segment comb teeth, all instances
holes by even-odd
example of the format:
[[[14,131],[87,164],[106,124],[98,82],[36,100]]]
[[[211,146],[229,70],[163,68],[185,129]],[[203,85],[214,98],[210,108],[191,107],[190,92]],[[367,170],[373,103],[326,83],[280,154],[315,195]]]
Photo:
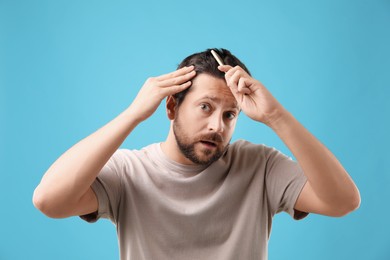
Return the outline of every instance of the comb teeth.
[[[213,56],[221,67],[222,66],[224,65],[222,58],[213,50],[211,50],[211,52]]]

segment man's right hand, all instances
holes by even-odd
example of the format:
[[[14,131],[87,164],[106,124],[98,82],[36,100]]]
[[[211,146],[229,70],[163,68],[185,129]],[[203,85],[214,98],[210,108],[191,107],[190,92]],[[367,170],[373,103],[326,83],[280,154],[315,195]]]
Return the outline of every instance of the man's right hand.
[[[49,217],[60,218],[78,215],[83,215],[95,212],[98,208],[98,203],[97,198],[91,186],[102,168],[131,132],[141,121],[146,119],[153,114],[163,99],[168,96],[179,92],[187,88],[191,85],[191,80],[195,75],[194,66],[183,68],[171,73],[157,77],[148,79],[129,108],[105,125],[73,146],[56,160],[47,171],[43,177],[41,182],[35,190],[33,197],[33,202],[36,207]]]
[[[196,74],[196,72],[193,65],[188,67],[184,67],[180,69],[173,72],[156,77],[148,78],[144,84],[133,102],[129,108],[133,111],[139,121],[145,120],[153,114],[156,110],[160,104],[163,99],[168,96],[173,95],[182,91],[191,86],[191,80]]]

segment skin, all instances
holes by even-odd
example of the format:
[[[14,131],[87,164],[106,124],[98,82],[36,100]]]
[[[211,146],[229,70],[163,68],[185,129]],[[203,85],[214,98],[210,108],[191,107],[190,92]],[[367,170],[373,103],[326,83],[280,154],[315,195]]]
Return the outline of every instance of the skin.
[[[300,211],[338,217],[346,214],[358,208],[360,204],[360,195],[358,190],[351,178],[336,157],[289,113],[271,94],[260,82],[251,77],[240,67],[235,67],[227,66],[219,66],[220,70],[226,72],[225,76],[227,84],[245,114],[254,120],[267,125],[281,138],[291,151],[302,168],[308,180],[296,202],[295,209]]]
[[[96,211],[98,207],[98,202],[96,196],[90,187],[100,171],[109,159],[137,125],[152,115],[164,98],[179,92],[187,88],[191,85],[191,80],[196,74],[193,65],[158,77],[148,78],[131,105],[115,118],[104,126],[74,145],[56,160],[45,173],[40,183],[34,191],[33,200],[33,205],[46,215],[53,218],[63,218],[73,216],[88,214]]]
[[[220,157],[227,147],[234,131],[235,126],[239,112],[239,108],[237,102],[223,79],[219,79],[205,74],[199,74],[193,81],[192,87],[184,99],[182,103],[178,106],[175,99],[171,96],[167,99],[167,110],[169,118],[172,120],[170,131],[166,140],[161,146],[164,152],[172,159],[183,164],[201,164],[208,165]],[[195,162],[183,154],[178,144],[178,139],[183,139],[182,141],[188,145],[193,145],[193,153],[197,160]],[[218,153],[220,155],[215,157]]]
[[[239,109],[256,122],[269,126],[285,143],[293,153],[308,179],[295,205],[296,210],[332,216],[342,216],[358,208],[360,204],[359,191],[348,174],[333,154],[299,123],[271,94],[261,83],[247,74],[242,68],[225,65],[217,67],[225,73],[225,80],[215,78],[206,74],[196,75],[193,67],[186,67],[168,74],[148,79],[131,105],[113,120],[69,149],[48,169],[34,193],[33,200],[34,205],[49,217],[59,218],[90,213],[97,210],[98,204],[96,197],[90,186],[104,165],[136,126],[153,114],[163,99],[167,97],[167,114],[172,123],[166,141],[161,144],[163,152],[170,158],[179,163],[190,165],[201,162],[207,166],[216,154],[226,149],[234,130]],[[182,138],[182,143],[191,146],[193,155],[199,162],[182,154],[174,133]],[[189,87],[193,82],[193,85],[180,106],[177,105],[173,95]]]

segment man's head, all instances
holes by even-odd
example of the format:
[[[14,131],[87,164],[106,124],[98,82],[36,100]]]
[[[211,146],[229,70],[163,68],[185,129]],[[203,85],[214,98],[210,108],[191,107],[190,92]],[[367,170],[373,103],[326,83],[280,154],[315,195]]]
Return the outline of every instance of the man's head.
[[[207,49],[206,51],[197,53],[191,55],[186,58],[179,64],[177,69],[192,65],[195,66],[195,70],[198,75],[204,73],[217,78],[224,79],[224,73],[218,69],[218,63],[212,55],[210,50],[214,50],[222,59],[225,65],[229,65],[233,67],[237,65],[244,69],[249,75],[251,75],[249,71],[243,63],[229,51],[223,48],[219,49],[213,48],[215,49]],[[187,93],[191,87],[174,95],[177,105],[180,105],[184,99]]]
[[[174,136],[175,144],[180,152],[179,160],[181,157],[184,163],[191,163],[204,165],[208,165],[219,159],[223,154],[227,148],[233,133],[238,115],[240,110],[234,97],[226,83],[223,72],[218,69],[218,64],[211,53],[211,48],[203,52],[196,53],[184,59],[178,68],[186,66],[194,65],[197,73],[193,79],[191,87],[173,96],[168,97],[167,104],[168,115],[172,122],[171,135]],[[237,65],[249,72],[243,63],[242,63],[228,51],[224,49],[214,49],[221,57],[225,64],[233,66]]]

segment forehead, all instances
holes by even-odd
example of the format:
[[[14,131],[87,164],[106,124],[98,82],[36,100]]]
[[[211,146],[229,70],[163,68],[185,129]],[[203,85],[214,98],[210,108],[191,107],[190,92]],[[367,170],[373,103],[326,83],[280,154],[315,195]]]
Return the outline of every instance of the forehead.
[[[193,101],[204,99],[210,99],[214,101],[233,108],[238,107],[237,103],[230,89],[227,85],[224,79],[214,77],[204,73],[198,75],[193,79],[191,88],[188,93],[186,98]]]

